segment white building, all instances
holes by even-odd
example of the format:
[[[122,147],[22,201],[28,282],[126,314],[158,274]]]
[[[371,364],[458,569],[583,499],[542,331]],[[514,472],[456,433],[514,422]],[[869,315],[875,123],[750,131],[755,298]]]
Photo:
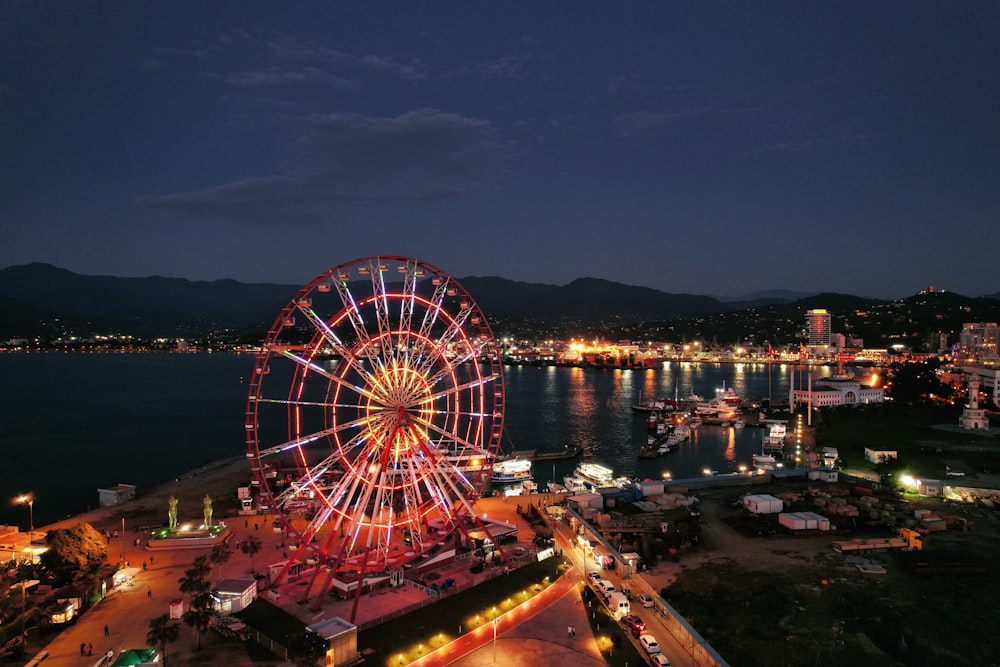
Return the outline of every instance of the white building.
[[[974,373],[967,374],[968,402],[959,419],[960,428],[972,430],[989,430],[989,421],[984,409],[979,408],[978,403],[978,399],[980,378],[978,374]]]
[[[960,349],[964,354],[981,359],[996,359],[998,355],[998,347],[1000,347],[1000,328],[996,322],[987,322],[985,323],[964,323],[960,333],[959,344]]]
[[[851,377],[841,376],[835,376],[814,380],[810,377],[808,385],[804,388],[795,388],[794,370],[791,376],[789,401],[791,405],[808,406],[815,408],[833,406],[878,403],[884,402],[884,390],[880,387],[869,387],[861,385],[858,381]]]
[[[978,376],[980,387],[992,396],[994,403],[1000,404],[1000,367],[968,366],[963,366],[962,370],[965,374]]]

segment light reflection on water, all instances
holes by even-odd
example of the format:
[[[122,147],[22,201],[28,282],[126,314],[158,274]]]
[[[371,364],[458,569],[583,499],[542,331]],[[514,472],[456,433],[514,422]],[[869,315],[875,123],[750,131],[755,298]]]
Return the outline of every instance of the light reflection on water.
[[[138,485],[141,493],[157,483],[215,459],[245,455],[244,415],[254,355],[210,354],[54,354],[0,355],[0,411],[5,417],[2,451],[8,468],[18,473],[10,492],[35,492],[34,517],[38,525],[96,505],[96,488],[121,482]],[[647,435],[645,415],[632,413],[631,406],[645,398],[699,393],[708,399],[724,382],[747,399],[787,399],[790,370],[762,365],[673,363],[661,369],[611,370],[506,366],[505,448],[555,451],[572,442],[586,446],[585,458],[611,466],[617,474],[658,479],[668,470],[676,478],[699,476],[706,467],[726,473],[759,452],[762,430],[749,427],[733,432],[703,425],[678,451],[654,460],[638,459],[637,452]],[[535,479],[540,484],[571,472],[578,461],[536,462]],[[25,523],[23,507],[0,503],[0,523]],[[280,386],[282,371],[278,364],[265,383]],[[282,420],[264,426],[276,428],[275,443],[285,428]],[[807,382],[808,373],[800,373],[795,384]],[[829,373],[828,369],[813,369],[814,377]]]
[[[608,370],[554,367],[506,366],[505,449],[556,451],[573,442],[584,446],[583,459],[598,462],[613,468],[616,474],[658,480],[668,471],[674,479],[700,476],[706,468],[723,473],[737,471],[740,465],[750,465],[751,455],[759,451],[764,430],[751,427],[737,429],[706,425],[692,431],[692,438],[668,455],[652,460],[638,458],[639,447],[647,440],[646,414],[632,412],[631,405],[654,397],[683,398],[696,393],[708,400],[725,387],[731,387],[749,403],[769,397],[776,401],[788,399],[789,371],[777,366],[754,364],[672,363],[663,368],[636,370]],[[577,461],[536,462],[534,479],[541,485],[551,479],[559,480],[575,468]],[[814,378],[830,374],[829,369],[813,369]],[[796,385],[805,380],[796,377]]]

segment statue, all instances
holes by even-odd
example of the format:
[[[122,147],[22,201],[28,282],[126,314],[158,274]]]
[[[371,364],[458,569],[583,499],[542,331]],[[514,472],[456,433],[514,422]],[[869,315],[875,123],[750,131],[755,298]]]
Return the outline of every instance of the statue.
[[[204,524],[206,528],[211,527],[211,521],[213,512],[212,503],[212,498],[206,494],[203,500],[204,510]]]
[[[169,497],[168,526],[171,531],[176,529],[177,523],[177,509],[178,499],[172,495]]]

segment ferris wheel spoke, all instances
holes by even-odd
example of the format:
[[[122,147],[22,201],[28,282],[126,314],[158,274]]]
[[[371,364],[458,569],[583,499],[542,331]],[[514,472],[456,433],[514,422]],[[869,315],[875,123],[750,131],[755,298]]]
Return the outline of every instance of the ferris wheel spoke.
[[[431,422],[415,419],[416,422],[428,430],[438,434],[448,441],[454,442],[467,448],[478,449],[477,445],[471,441],[457,434],[442,428]],[[435,447],[435,451],[439,448]]]
[[[497,376],[485,376],[462,384],[450,386],[443,390],[430,395],[426,398],[430,400],[436,400],[445,397],[461,395],[489,384],[496,381]]]
[[[314,372],[327,379],[338,384],[342,387],[356,392],[363,395],[367,398],[374,399],[375,397],[370,394],[366,393],[365,388],[350,382],[336,373],[333,373],[287,350],[282,350],[281,355],[286,358],[291,360],[305,369]],[[369,370],[360,365],[356,368],[352,365],[364,379],[371,379],[371,374]]]
[[[259,449],[259,455],[263,457],[276,455],[288,451],[301,448],[320,439],[328,436],[334,433],[335,429],[324,429],[277,445],[264,449]]]
[[[353,329],[356,341],[355,348],[363,351],[366,359],[378,369],[383,363],[383,359],[376,353],[373,345],[359,304],[355,299],[346,281],[336,281],[336,287],[344,308],[344,314]],[[358,364],[359,372],[362,366],[359,361]],[[367,370],[364,375],[368,375]],[[351,354],[352,358],[356,355]]]
[[[348,364],[360,374],[364,376],[368,371],[352,351],[329,326],[311,307],[311,303],[306,299],[300,299],[296,304],[297,308],[322,335],[333,351],[340,356],[343,361]],[[317,370],[318,366],[312,369]]]
[[[379,264],[371,273],[373,299],[372,302],[375,309],[376,328],[379,341],[393,341],[392,332],[390,321],[389,305],[384,276],[383,265]],[[390,345],[385,344],[381,346],[381,357],[386,365],[391,366],[397,357],[397,351],[394,344]]]
[[[472,486],[463,473],[443,459],[435,458],[426,443],[422,443],[429,465],[429,469],[432,473],[439,490],[450,490],[450,495],[439,493],[435,495],[435,500],[439,503],[444,503],[450,506],[448,499],[454,497],[465,503],[466,507],[471,508],[465,500],[465,496],[472,490]],[[456,476],[463,484],[463,488],[459,488],[455,483]],[[442,471],[438,464],[443,461],[447,471]]]
[[[404,274],[404,283],[400,302],[399,329],[402,331],[410,331],[412,323],[412,316],[415,311],[417,288],[417,279],[423,273],[413,264],[407,263],[401,270]]]

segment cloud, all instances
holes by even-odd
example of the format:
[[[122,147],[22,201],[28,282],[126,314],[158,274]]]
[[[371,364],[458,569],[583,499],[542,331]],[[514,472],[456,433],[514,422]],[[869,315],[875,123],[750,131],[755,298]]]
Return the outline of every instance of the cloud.
[[[331,219],[336,213],[365,204],[445,198],[492,189],[501,177],[513,148],[499,139],[492,123],[432,109],[422,109],[391,117],[368,117],[352,114],[312,114],[298,119],[298,133],[294,145],[297,152],[269,175],[230,182],[198,190],[140,197],[135,202],[145,209],[170,211],[197,218],[209,217],[241,221],[312,224]]]
[[[270,67],[263,70],[234,72],[227,77],[227,81],[232,85],[241,88],[279,87],[292,86],[318,86],[323,85],[342,89],[355,90],[359,87],[356,82],[332,74],[316,67],[307,67],[294,71],[281,69],[277,67]]]
[[[426,78],[425,65],[417,59],[410,59],[384,54],[356,54],[329,47],[309,45],[289,36],[282,36],[272,40],[269,44],[270,53],[276,60],[284,62],[305,62],[322,63],[333,67],[354,69],[365,73],[391,76],[412,83],[422,82]]]

